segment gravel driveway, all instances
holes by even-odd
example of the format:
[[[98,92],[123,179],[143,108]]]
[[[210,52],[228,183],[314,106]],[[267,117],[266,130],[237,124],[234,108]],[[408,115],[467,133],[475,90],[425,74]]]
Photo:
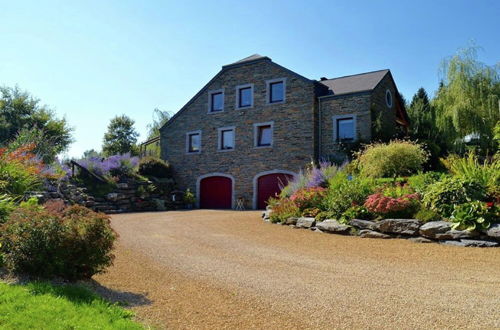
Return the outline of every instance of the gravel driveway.
[[[115,263],[108,273],[94,277],[96,284],[109,298],[128,302],[141,320],[154,325],[167,328],[428,328],[500,328],[500,249],[465,248],[432,244],[418,244],[402,240],[382,240],[324,234],[264,223],[256,211],[240,212],[232,211],[195,210],[155,213],[126,214],[113,216],[112,225],[120,234]]]

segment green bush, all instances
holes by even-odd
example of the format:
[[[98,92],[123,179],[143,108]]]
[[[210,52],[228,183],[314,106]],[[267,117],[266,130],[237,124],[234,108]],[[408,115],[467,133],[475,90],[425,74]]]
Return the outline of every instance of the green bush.
[[[270,214],[270,221],[273,223],[284,223],[288,218],[293,217],[298,217],[302,214],[300,210],[294,202],[287,198],[283,198],[277,202],[273,201],[269,204],[272,205],[272,210]]]
[[[138,174],[148,177],[152,176],[158,178],[172,178],[172,174],[173,176],[171,165],[161,159],[154,157],[145,157],[140,160],[139,165]]]
[[[368,195],[372,194],[375,188],[373,180],[359,177],[351,179],[346,173],[340,173],[330,180],[326,195],[323,200],[321,208],[325,210],[330,211],[335,219],[340,219],[344,213],[351,207],[357,205],[363,205]]]
[[[442,180],[430,185],[426,191],[423,200],[424,205],[442,216],[447,218],[451,216],[455,205],[461,204],[476,200],[483,201],[487,196],[487,192],[485,187],[476,182],[468,181],[459,178],[451,177],[447,177]]]
[[[72,280],[84,278],[89,278],[93,275],[102,272],[108,266],[112,264],[113,256],[111,252],[116,236],[110,225],[109,217],[80,206],[72,206],[60,213],[52,213],[44,209],[25,206],[13,211],[6,222],[0,228],[1,234],[0,239],[1,249],[7,269],[15,273],[21,273],[48,278],[53,277],[60,277]]]
[[[444,178],[444,174],[437,172],[429,172],[425,173],[420,173],[416,175],[407,178],[408,185],[416,192],[423,195],[425,192],[428,186]]]
[[[492,222],[498,220],[498,211],[495,206],[488,207],[486,203],[478,201],[473,201],[463,204],[455,205],[450,219],[453,224],[453,229],[472,230],[485,230],[489,228]]]
[[[438,221],[442,220],[442,217],[436,212],[432,210],[425,208],[421,207],[419,211],[414,215],[415,219],[417,219],[424,223],[430,222],[433,221]]]
[[[368,145],[362,150],[356,154],[356,158],[355,162],[357,167],[362,175],[375,178],[382,177],[388,177],[407,176],[422,170],[424,164],[428,158],[428,153],[424,150],[422,146],[414,142],[397,140],[392,141],[387,144],[379,143]]]
[[[1,224],[6,221],[8,216],[14,210],[15,206],[15,205],[10,197],[6,195],[0,195],[0,224]]]
[[[357,219],[370,220],[374,218],[374,215],[363,206],[355,205],[357,206],[352,206],[343,213],[340,219],[340,222],[344,223],[348,223],[349,221],[353,219]]]

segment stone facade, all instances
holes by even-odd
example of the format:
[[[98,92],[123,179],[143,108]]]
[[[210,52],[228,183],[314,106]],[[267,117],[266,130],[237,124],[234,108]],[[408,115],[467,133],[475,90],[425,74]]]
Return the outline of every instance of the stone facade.
[[[356,115],[357,138],[368,142],[372,137],[372,108],[379,109],[381,102],[379,98],[380,91],[391,88],[392,78],[382,80],[380,86],[372,91],[342,95],[324,96],[329,92],[327,88],[319,82],[305,78],[273,62],[268,57],[261,57],[255,60],[245,61],[226,66],[169,121],[161,130],[161,144],[162,158],[169,161],[175,172],[176,181],[180,189],[190,189],[196,193],[201,178],[214,174],[230,177],[233,181],[233,208],[236,199],[243,198],[246,202],[245,208],[255,208],[255,182],[260,175],[273,171],[290,174],[297,173],[308,164],[338,151],[338,143],[334,142],[333,115]],[[273,126],[273,142],[271,147],[254,147],[255,137],[254,124],[270,122]],[[277,104],[268,104],[268,86],[266,82],[278,78],[285,78],[285,102]],[[234,127],[235,133],[235,150],[218,150],[219,128]],[[251,108],[237,109],[237,87],[241,85],[253,85],[253,104]],[[186,153],[187,142],[186,133],[194,131],[201,132],[201,151],[197,153]],[[210,91],[224,91],[224,106],[221,112],[209,113]],[[396,125],[395,120],[388,115],[383,119],[391,122],[387,126]]]
[[[168,160],[174,169],[178,186],[182,189],[190,188],[193,192],[197,192],[197,183],[200,177],[212,173],[221,173],[233,177],[235,198],[243,198],[246,202],[245,208],[252,208],[254,195],[253,178],[263,172],[276,170],[296,173],[314,158],[314,106],[315,100],[314,83],[269,61],[258,62],[224,69],[170,122],[161,130],[162,158]],[[266,99],[267,90],[266,81],[278,78],[286,78],[285,102],[281,104],[267,104]],[[273,147],[254,147],[254,123],[273,122]],[[254,103],[252,108],[236,109],[236,85],[253,84],[254,94]],[[230,151],[218,151],[218,128],[235,126],[235,149]],[[216,113],[208,113],[208,91],[224,89],[224,111]],[[196,154],[186,154],[186,132],[201,130],[201,152]]]

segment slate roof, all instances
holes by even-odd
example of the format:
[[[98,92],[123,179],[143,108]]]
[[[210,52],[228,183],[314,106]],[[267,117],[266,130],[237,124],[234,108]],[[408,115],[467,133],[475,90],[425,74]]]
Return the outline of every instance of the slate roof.
[[[329,91],[328,95],[329,94],[338,95],[369,91],[373,90],[383,78],[389,71],[388,69],[370,72],[347,76],[324,80],[319,81],[319,83],[327,87]]]
[[[235,65],[244,64],[242,63],[250,62],[267,59],[267,60],[271,60],[269,57],[260,55],[261,54],[254,54],[250,56],[249,56],[237,61],[223,66],[223,68]]]

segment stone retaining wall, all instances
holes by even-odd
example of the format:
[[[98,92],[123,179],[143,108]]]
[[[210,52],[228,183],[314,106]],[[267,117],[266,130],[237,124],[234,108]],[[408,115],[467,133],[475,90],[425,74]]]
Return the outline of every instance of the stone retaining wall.
[[[358,236],[364,238],[377,238],[381,239],[398,238],[407,239],[419,243],[438,243],[448,245],[470,247],[496,247],[500,246],[500,224],[494,224],[488,230],[483,232],[462,230],[453,230],[450,222],[440,221],[429,222],[424,224],[420,221],[416,219],[385,219],[377,221],[372,221],[357,219],[353,219],[347,224],[343,224],[333,219],[328,219],[321,222],[316,222],[314,218],[304,217],[293,217],[286,220],[282,225],[287,225],[293,228],[300,228],[309,229],[316,232]],[[273,210],[267,210],[261,215],[265,221],[270,221],[270,214]]]

